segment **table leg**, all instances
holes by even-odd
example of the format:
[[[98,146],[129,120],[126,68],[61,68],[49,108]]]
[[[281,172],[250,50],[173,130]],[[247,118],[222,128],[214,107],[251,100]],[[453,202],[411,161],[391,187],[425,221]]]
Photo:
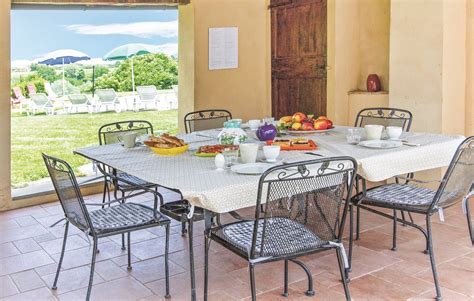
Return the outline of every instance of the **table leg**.
[[[196,295],[195,272],[194,262],[193,245],[193,218],[189,218],[191,219],[188,219],[188,230],[189,248],[190,264],[191,286],[191,299],[192,301],[196,301]],[[206,234],[211,229],[212,225],[212,219],[215,214],[213,212],[206,210],[204,210],[205,233]]]
[[[194,260],[193,247],[193,219],[192,217],[188,219],[188,232],[189,246],[190,266],[191,286],[191,299],[192,301],[196,301],[196,295],[195,274]]]

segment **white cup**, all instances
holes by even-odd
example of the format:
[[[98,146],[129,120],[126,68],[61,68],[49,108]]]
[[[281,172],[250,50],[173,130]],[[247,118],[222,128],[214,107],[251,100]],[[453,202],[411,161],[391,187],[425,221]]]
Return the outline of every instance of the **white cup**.
[[[276,162],[277,159],[280,153],[280,146],[278,145],[265,145],[267,146],[263,146],[263,152],[267,162]]]
[[[270,124],[274,124],[275,122],[275,118],[273,117],[266,117],[262,119],[262,121],[265,125],[265,123]]]
[[[254,143],[243,143],[245,144],[240,144],[239,149],[240,147],[241,162],[244,163],[255,163],[256,161],[257,156],[258,152],[258,144]]]
[[[144,134],[140,136],[136,139],[140,142],[143,143],[148,140],[149,140],[151,135],[149,134]]]
[[[251,130],[257,130],[261,123],[260,120],[250,120],[249,119],[248,124]]]
[[[387,127],[386,128],[386,132],[389,139],[399,139],[402,133],[403,132],[402,127],[393,126],[389,126]]]
[[[369,140],[380,140],[381,138],[382,132],[384,128],[382,125],[365,125],[366,139]]]
[[[137,136],[137,133],[133,132],[128,132],[130,133],[126,133],[120,136],[119,137],[119,141],[123,143],[124,148],[131,148],[135,147],[136,140]]]

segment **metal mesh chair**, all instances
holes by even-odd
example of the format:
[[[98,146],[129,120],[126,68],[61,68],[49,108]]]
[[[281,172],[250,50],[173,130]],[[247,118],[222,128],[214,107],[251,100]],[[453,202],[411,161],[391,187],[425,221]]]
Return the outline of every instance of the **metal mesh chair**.
[[[412,117],[412,113],[406,110],[393,108],[365,108],[358,113],[356,118],[355,127],[363,127],[366,125],[371,124],[387,126],[397,126],[402,127],[404,131],[409,131],[411,126],[413,115]]]
[[[304,269],[308,277],[308,289],[306,294],[310,296],[314,294],[311,272],[297,257],[325,250],[336,249],[341,275],[343,281],[346,298],[350,298],[344,266],[347,264],[346,255],[341,240],[354,177],[356,173],[356,161],[349,157],[339,157],[294,163],[272,168],[265,172],[260,179],[254,220],[240,221],[211,228],[205,235],[205,278],[204,299],[207,299],[209,255],[210,241],[215,241],[245,259],[249,261],[252,300],[256,300],[256,294],[254,268],[258,264],[280,260],[284,260],[284,295],[288,296],[288,262],[292,261]]]
[[[191,133],[197,131],[206,130],[216,128],[222,128],[225,121],[232,119],[232,115],[229,111],[221,109],[212,109],[208,110],[204,110],[187,113],[184,118],[184,121],[186,133]]]
[[[230,112],[226,110],[203,110],[201,111],[191,112],[185,115],[184,122],[186,133],[190,133],[196,131],[222,127],[224,121],[232,119],[232,116]],[[177,201],[164,203],[161,207],[161,212],[174,219],[181,222],[182,226],[182,232],[183,236],[187,232],[186,227],[186,223],[188,220],[188,216],[191,206],[188,201],[183,199]],[[204,219],[204,213],[202,208],[198,207],[194,208],[193,221],[199,221]],[[217,217],[218,221],[219,223],[219,217]],[[189,226],[193,226],[190,223]]]
[[[400,126],[406,133],[410,130],[413,118],[413,114],[408,110],[393,108],[387,108],[382,107],[378,108],[367,108],[363,109],[357,114],[355,122],[355,127],[363,127],[366,125],[372,124],[385,126]],[[360,207],[357,207],[356,218],[356,240],[360,239]],[[355,184],[357,193],[365,188],[365,180],[357,175]],[[350,205],[350,237],[351,243],[353,238],[353,209]],[[349,261],[351,267],[352,251],[352,247],[349,250]],[[402,219],[405,219],[405,213],[401,210]],[[407,179],[413,178],[413,174],[408,174]],[[410,213],[408,214],[413,223],[413,219]]]
[[[119,199],[108,203],[108,206],[115,202],[117,205],[92,211],[87,210],[86,205],[97,205],[101,206],[101,204],[85,204],[78,184],[73,171],[67,162],[47,155],[43,154],[43,158],[65,215],[66,223],[62,247],[55,278],[52,289],[57,289],[57,284],[66,246],[69,224],[76,226],[79,230],[92,237],[93,241],[93,249],[90,274],[86,300],[89,300],[93,281],[96,257],[98,250],[98,239],[109,236],[120,234],[127,233],[128,237],[128,269],[131,269],[131,259],[130,236],[131,232],[151,227],[162,226],[166,227],[165,264],[166,288],[166,297],[169,298],[169,278],[168,257],[170,224],[170,220],[157,211],[157,205],[156,200],[153,208],[134,203],[121,203]]]
[[[110,201],[110,186],[112,185],[114,189],[114,196],[116,200],[118,197],[117,193],[120,192],[122,200],[126,200],[126,193],[127,193],[139,190],[143,190],[143,188],[151,188],[157,191],[159,185],[147,182],[139,178],[120,171],[112,170],[113,178],[104,175],[104,179],[103,204],[106,200],[106,196],[108,197],[108,201]],[[150,122],[143,120],[134,120],[130,121],[123,121],[111,123],[101,126],[98,131],[99,143],[100,145],[104,145],[118,143],[120,142],[119,138],[125,133],[130,132],[134,132],[138,135],[149,134],[153,134],[153,127]],[[125,241],[123,235],[122,244],[122,249],[125,249]],[[102,166],[100,169],[104,170],[108,167]],[[117,178],[124,180],[122,181],[116,181]],[[158,196],[154,195],[155,199]]]
[[[414,183],[424,183],[423,181],[411,180],[409,184],[388,184],[373,188],[359,194],[353,199],[353,203],[360,207],[375,213],[389,218],[393,218],[394,224],[394,229],[396,229],[397,222],[412,226],[420,230],[426,238],[427,242],[425,253],[429,254],[436,288],[436,298],[441,300],[441,293],[439,285],[434,256],[432,242],[431,217],[438,212],[443,216],[443,210],[460,202],[465,201],[463,205],[467,207],[467,218],[471,239],[473,238],[470,222],[470,215],[467,198],[473,190],[474,186],[474,135],[464,141],[458,148],[445,174],[436,191],[423,187],[415,186]],[[396,210],[401,210],[426,215],[426,230],[414,223],[397,218]],[[389,215],[374,209],[373,207],[377,207],[393,209],[394,213],[393,217]]]

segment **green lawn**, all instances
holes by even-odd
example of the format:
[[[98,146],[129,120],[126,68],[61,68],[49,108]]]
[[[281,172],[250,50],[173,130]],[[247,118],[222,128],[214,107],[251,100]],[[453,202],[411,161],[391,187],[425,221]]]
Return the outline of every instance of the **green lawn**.
[[[20,187],[25,185],[29,182],[38,180],[48,176],[41,156],[42,152],[64,159],[76,168],[89,162],[85,159],[72,153],[75,149],[86,146],[98,144],[98,130],[101,125],[111,122],[129,120],[148,120],[153,124],[154,130],[167,130],[171,133],[177,133],[177,110],[157,111],[110,113],[61,115],[49,116],[44,115],[32,116],[12,115],[12,183],[13,187]]]

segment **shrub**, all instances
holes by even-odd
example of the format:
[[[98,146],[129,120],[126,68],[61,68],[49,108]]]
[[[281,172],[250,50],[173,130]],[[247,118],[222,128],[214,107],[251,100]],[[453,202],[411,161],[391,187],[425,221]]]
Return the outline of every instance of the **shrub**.
[[[19,81],[15,86],[21,87],[22,93],[25,97],[29,97],[29,94],[27,86],[30,84],[34,84],[36,89],[37,93],[43,93],[45,92],[44,85],[45,80],[39,76],[40,75],[34,73],[27,76]],[[12,92],[11,91],[12,95],[14,98],[13,90]]]

